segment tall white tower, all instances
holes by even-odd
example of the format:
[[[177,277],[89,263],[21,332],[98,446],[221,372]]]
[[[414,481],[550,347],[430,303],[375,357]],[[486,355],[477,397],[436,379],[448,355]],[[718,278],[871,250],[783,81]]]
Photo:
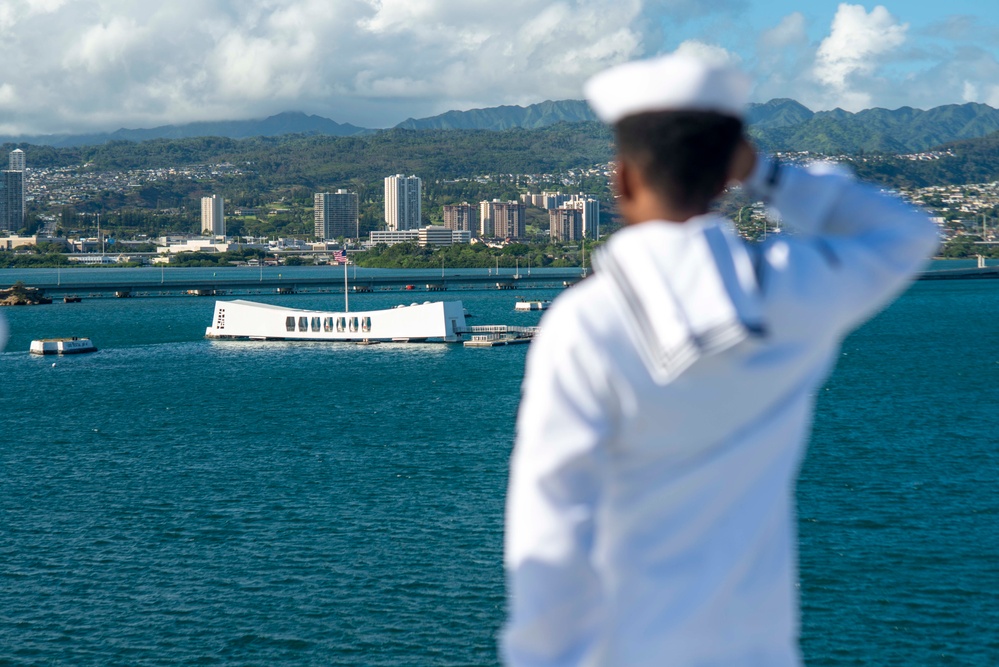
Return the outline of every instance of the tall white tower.
[[[214,236],[220,236],[224,237],[226,233],[224,215],[224,200],[219,194],[201,198],[201,221],[202,233],[206,233]]]
[[[14,171],[25,171],[26,168],[25,155],[24,151],[20,149],[16,149],[9,154],[9,170]]]
[[[398,231],[421,228],[422,220],[421,190],[422,186],[421,179],[414,175],[407,177],[401,174],[385,177],[385,220],[390,231]]]

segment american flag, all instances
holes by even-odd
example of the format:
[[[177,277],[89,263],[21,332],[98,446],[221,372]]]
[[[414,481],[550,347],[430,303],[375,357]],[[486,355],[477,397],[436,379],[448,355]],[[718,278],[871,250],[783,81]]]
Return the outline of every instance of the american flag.
[[[348,259],[345,250],[338,250],[333,252],[333,260],[339,264],[344,264],[348,263]]]

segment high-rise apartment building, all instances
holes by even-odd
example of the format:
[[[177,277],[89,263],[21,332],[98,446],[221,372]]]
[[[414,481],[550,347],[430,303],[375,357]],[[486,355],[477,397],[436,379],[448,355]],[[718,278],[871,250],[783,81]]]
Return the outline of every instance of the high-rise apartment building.
[[[24,186],[25,154],[21,149],[16,149],[9,154],[9,169],[0,171],[0,230],[16,231],[24,227],[25,219],[25,190]]]
[[[17,231],[24,227],[25,221],[25,207],[24,172],[19,170],[2,170],[0,174],[0,230]]]
[[[596,240],[599,238],[600,216],[600,204],[598,200],[581,193],[570,197],[562,206],[567,207],[576,208],[582,212],[582,237],[589,239]]]
[[[476,207],[464,201],[462,204],[448,205],[444,205],[443,210],[444,227],[454,231],[467,231],[474,235],[478,233],[478,211]]]
[[[582,237],[583,217],[583,212],[579,209],[566,206],[549,211],[550,221],[550,237],[553,242],[580,241]]]
[[[212,195],[208,197],[202,197],[201,202],[201,221],[202,233],[215,236],[225,236],[226,234],[224,215],[224,202],[222,197],[218,195]]]
[[[314,210],[315,236],[321,240],[330,240],[342,237],[359,238],[359,202],[358,195],[343,189],[339,189],[334,193],[315,193],[314,198]]]
[[[16,149],[9,154],[9,169],[13,171],[25,171],[26,168],[25,155],[24,151],[20,149]]]
[[[480,236],[487,238],[519,239],[526,237],[526,206],[523,202],[494,200],[480,202]]]
[[[422,223],[421,190],[422,184],[421,179],[414,175],[409,177],[400,174],[386,177],[384,182],[385,200],[385,220],[390,231],[400,231],[420,228]]]

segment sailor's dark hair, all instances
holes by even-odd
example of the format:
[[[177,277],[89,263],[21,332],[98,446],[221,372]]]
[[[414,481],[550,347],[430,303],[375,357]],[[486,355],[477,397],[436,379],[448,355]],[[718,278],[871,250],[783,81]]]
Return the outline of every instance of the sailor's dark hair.
[[[726,184],[729,165],[744,129],[743,122],[735,117],[714,112],[696,111],[665,111],[638,114],[626,117],[615,125],[617,147],[621,157],[632,161],[642,171],[649,185],[674,204],[682,207],[708,209],[712,200],[722,192]]]

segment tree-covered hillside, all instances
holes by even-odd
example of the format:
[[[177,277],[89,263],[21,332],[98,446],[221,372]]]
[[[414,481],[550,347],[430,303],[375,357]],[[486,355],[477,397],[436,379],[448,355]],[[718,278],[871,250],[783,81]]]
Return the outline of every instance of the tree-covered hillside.
[[[97,146],[67,148],[21,145],[32,168],[65,167],[86,164],[97,171],[166,168],[195,164],[231,163],[254,171],[262,181],[317,188],[358,179],[368,181],[397,173],[414,173],[426,179],[469,177],[486,174],[520,174],[553,173],[590,166],[612,159],[612,142],[609,130],[597,122],[573,124],[563,123],[536,130],[515,129],[499,132],[480,130],[392,130],[366,136],[350,137],[308,136],[259,137],[241,140],[213,137],[135,142],[116,141]],[[0,152],[12,150],[15,144],[4,144]]]
[[[893,188],[906,188],[993,182],[999,180],[999,131],[985,137],[949,143],[938,147],[931,159],[912,159],[907,157],[885,156],[870,158],[854,158],[853,163],[859,177],[879,182]]]

